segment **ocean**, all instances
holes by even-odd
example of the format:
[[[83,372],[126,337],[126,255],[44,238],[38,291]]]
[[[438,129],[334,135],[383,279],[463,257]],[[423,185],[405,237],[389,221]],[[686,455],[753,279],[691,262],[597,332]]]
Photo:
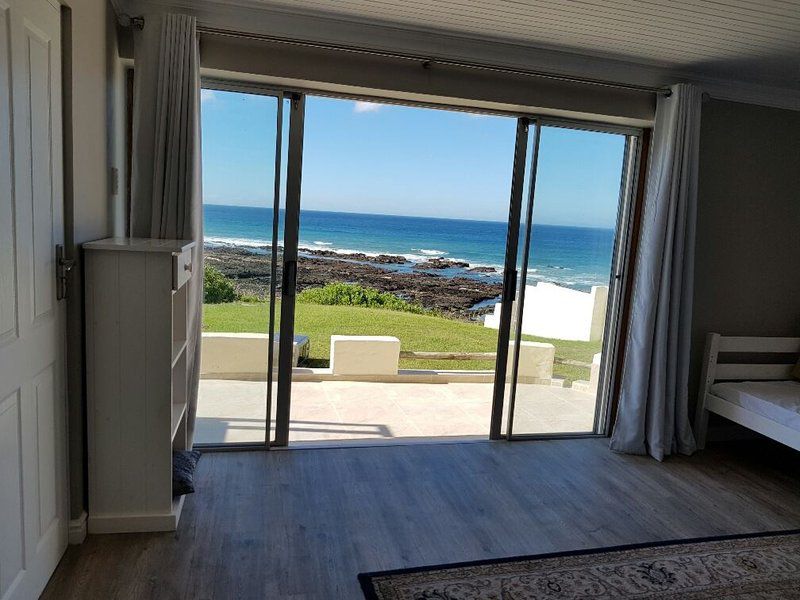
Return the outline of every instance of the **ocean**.
[[[443,276],[462,276],[500,280],[504,259],[507,224],[502,222],[316,211],[300,211],[300,248],[327,250],[343,253],[361,252],[368,255],[387,254],[403,255],[411,261],[411,265],[379,265],[383,268],[407,270],[416,262],[436,257],[467,262],[471,267],[495,267],[496,273],[474,273],[464,269],[454,268],[434,271]],[[615,231],[611,229],[534,224],[531,245],[528,274],[528,282],[547,281],[576,289],[587,290],[593,285],[608,285]],[[206,244],[251,247],[256,253],[271,242],[272,210],[265,208],[204,204],[204,232]],[[281,213],[281,232],[284,217]]]

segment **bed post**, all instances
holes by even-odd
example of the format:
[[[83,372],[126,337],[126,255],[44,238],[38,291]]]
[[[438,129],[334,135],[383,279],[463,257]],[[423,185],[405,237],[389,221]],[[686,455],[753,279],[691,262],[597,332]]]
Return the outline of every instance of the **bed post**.
[[[716,333],[707,334],[704,354],[703,365],[699,388],[694,427],[694,433],[698,450],[705,448],[708,420],[708,412],[706,409],[706,395],[714,382],[719,349],[720,335]]]

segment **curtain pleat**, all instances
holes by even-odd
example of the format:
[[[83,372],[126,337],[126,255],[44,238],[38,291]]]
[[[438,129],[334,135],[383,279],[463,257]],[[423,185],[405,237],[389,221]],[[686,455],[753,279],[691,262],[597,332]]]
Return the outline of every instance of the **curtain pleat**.
[[[200,166],[200,90],[199,57],[195,18],[183,15],[165,14],[146,15],[144,30],[136,32],[134,40],[134,88],[132,162],[131,236],[165,239],[190,239],[197,242],[193,253],[194,275],[188,283],[187,365],[188,373],[188,430],[190,445],[193,438],[198,391],[202,312],[202,200]]]
[[[611,440],[611,450],[634,454],[649,454],[659,460],[672,453],[691,454],[696,448],[688,417],[688,376],[691,329],[701,94],[696,87],[686,84],[673,85],[671,96],[659,98],[653,138],[652,158],[648,170],[637,262],[635,266],[630,324],[626,341],[622,382],[616,421]]]

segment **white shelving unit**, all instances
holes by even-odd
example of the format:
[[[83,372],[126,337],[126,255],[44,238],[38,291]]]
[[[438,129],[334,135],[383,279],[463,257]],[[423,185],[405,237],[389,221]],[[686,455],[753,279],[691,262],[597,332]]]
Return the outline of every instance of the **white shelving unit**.
[[[90,533],[165,531],[177,529],[183,496],[172,500],[172,451],[186,448],[187,359],[187,281],[194,276],[192,258],[193,241],[132,238],[109,238],[84,244],[86,284],[86,335],[88,414],[89,504],[88,529]]]

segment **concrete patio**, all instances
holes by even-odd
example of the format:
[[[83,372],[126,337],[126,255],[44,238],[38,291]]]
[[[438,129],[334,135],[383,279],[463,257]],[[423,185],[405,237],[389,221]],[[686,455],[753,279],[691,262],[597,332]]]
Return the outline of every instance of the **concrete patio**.
[[[290,442],[324,442],[354,440],[389,441],[402,438],[487,437],[489,427],[492,391],[492,383],[407,383],[340,381],[294,381],[292,388]],[[222,379],[201,379],[195,442],[205,444],[264,442],[266,382]],[[593,429],[595,395],[575,389],[533,384],[518,386],[514,432],[522,433],[588,432]]]

